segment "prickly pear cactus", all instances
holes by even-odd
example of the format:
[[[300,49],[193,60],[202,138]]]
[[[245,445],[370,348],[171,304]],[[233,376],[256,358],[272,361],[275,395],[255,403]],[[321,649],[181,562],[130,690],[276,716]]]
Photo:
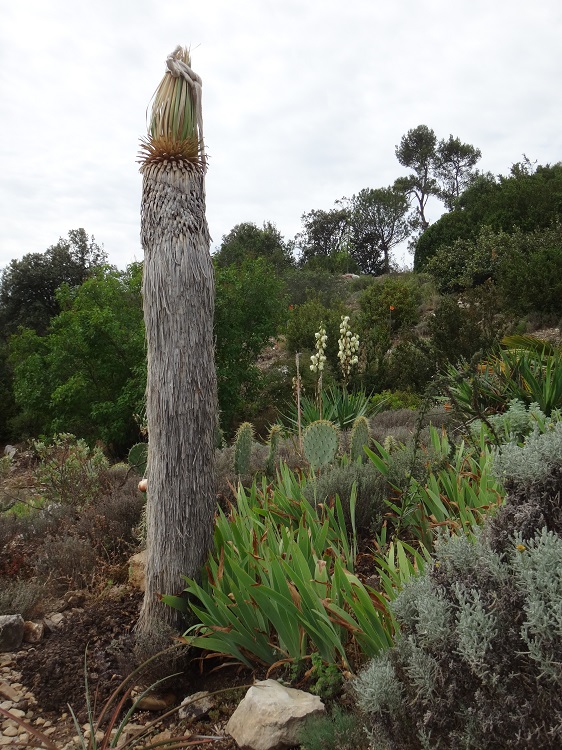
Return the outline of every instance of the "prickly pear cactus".
[[[148,443],[137,443],[130,448],[128,455],[128,463],[141,477],[145,476],[148,457]]]
[[[337,451],[339,443],[339,435],[338,428],[331,422],[327,420],[317,420],[309,425],[305,430],[303,434],[303,445],[305,457],[313,469],[322,467],[333,461]]]
[[[282,436],[282,430],[279,424],[275,424],[270,428],[268,444],[268,455],[266,461],[265,470],[267,476],[273,476],[275,473],[275,463],[280,441]]]
[[[244,422],[239,427],[236,434],[234,445],[234,472],[240,476],[244,476],[249,474],[250,466],[251,453],[254,437],[254,432],[252,424],[248,422]]]
[[[350,452],[352,461],[362,463],[366,457],[363,447],[369,445],[370,437],[370,433],[368,420],[363,416],[358,416],[354,421],[351,433],[350,448]]]

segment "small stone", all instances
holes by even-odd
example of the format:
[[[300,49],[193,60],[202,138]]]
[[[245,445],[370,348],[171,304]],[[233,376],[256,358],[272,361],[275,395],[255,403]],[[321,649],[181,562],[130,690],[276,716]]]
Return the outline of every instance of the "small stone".
[[[17,702],[17,701],[19,697],[13,690],[13,695],[14,695],[13,699],[11,699],[4,701],[0,703],[0,708],[4,709],[5,710],[10,710],[15,702]],[[0,693],[2,693],[2,688],[3,686],[0,682]],[[8,686],[4,686],[8,688],[10,687]]]
[[[29,741],[29,734],[26,732],[21,733],[18,738],[19,744],[20,744],[26,747]]]
[[[136,705],[136,710],[161,711],[171,708],[176,702],[176,697],[174,693],[169,692],[161,695],[153,694],[145,695]]]
[[[0,651],[7,652],[17,651],[20,648],[23,638],[24,621],[20,613],[16,615],[4,615],[0,616]]]
[[[27,643],[36,643],[40,642],[43,636],[44,630],[44,625],[42,622],[38,623],[31,621],[24,621],[24,627],[23,640]]]
[[[15,726],[9,726],[3,729],[3,735],[7,737],[16,737],[18,734],[18,728]]]
[[[65,712],[61,714],[61,720],[64,720],[68,718],[68,714],[69,713]]]
[[[46,727],[50,727],[52,726],[52,722],[48,720],[44,720],[43,726],[44,725]]]
[[[20,718],[24,718],[25,716],[25,711],[22,710],[17,708],[12,708],[11,710],[11,714],[15,717]]]
[[[43,733],[48,736],[52,735],[56,730],[56,727],[51,726],[47,728],[45,728]]]
[[[84,592],[80,591],[68,591],[64,597],[64,601],[69,608],[77,608],[81,607],[84,603],[86,597]]]
[[[145,592],[145,574],[147,554],[146,550],[144,550],[132,556],[129,560],[129,572],[128,574],[129,582],[133,587],[138,588],[141,592]]]
[[[37,726],[41,726],[45,724],[45,720],[41,717],[37,717],[36,721],[35,719],[35,723]]]
[[[51,630],[56,630],[60,625],[64,619],[64,615],[59,612],[54,612],[47,615],[44,620],[44,624]]]
[[[209,711],[213,709],[215,704],[210,695],[207,691],[202,691],[188,696],[182,701],[181,706],[178,712],[178,718],[183,720],[187,719],[194,720],[206,715]]]
[[[1,735],[0,736],[0,746],[6,746],[11,745],[13,748],[14,744],[12,738],[7,736]]]
[[[166,730],[155,735],[151,739],[151,743],[157,743],[163,741],[170,740],[172,736],[172,732],[170,730]],[[190,736],[188,732],[183,736]]]

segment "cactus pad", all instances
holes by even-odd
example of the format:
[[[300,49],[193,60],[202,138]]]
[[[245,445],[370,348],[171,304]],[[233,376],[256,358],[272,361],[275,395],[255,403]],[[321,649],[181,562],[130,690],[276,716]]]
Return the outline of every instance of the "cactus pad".
[[[130,448],[128,455],[128,464],[141,476],[145,476],[148,457],[148,443],[137,443]]]
[[[370,433],[368,420],[363,416],[358,416],[354,421],[351,433],[351,438],[350,451],[352,461],[362,463],[366,457],[363,448],[369,445],[370,437]]]
[[[317,420],[309,425],[305,430],[303,434],[303,446],[306,459],[313,469],[322,467],[330,463],[335,457],[339,444],[339,432],[337,427],[333,423],[326,420]]]
[[[254,430],[252,424],[248,422],[244,422],[239,427],[236,434],[234,445],[234,472],[240,476],[244,476],[249,475],[251,454],[254,438]]]

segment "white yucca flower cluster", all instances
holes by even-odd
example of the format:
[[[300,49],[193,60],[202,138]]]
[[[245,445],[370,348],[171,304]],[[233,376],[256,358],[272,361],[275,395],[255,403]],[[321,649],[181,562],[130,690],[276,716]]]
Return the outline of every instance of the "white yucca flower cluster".
[[[359,339],[357,335],[352,333],[349,326],[350,316],[342,316],[340,327],[340,337],[338,343],[339,346],[338,357],[344,380],[347,383],[353,366],[358,364]]]
[[[310,369],[314,372],[322,372],[324,368],[324,364],[326,360],[325,351],[327,335],[324,327],[322,323],[319,331],[315,333],[316,342],[315,343],[316,353],[311,356],[311,362]]]

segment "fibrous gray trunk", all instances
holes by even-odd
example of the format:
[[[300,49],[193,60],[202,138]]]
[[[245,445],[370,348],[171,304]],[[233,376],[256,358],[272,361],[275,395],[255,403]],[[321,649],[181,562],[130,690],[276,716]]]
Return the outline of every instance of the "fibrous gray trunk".
[[[214,437],[216,414],[216,384],[213,337],[214,286],[213,267],[209,251],[210,241],[205,214],[204,175],[187,167],[172,168],[169,164],[147,164],[143,169],[143,190],[141,216],[141,236],[144,253],[143,298],[148,360],[147,411],[149,446],[147,509],[147,560],[145,597],[136,631],[145,636],[159,632],[163,626],[177,627],[179,620],[178,612],[159,601],[158,594],[180,594],[184,587],[182,575],[196,577],[207,556],[212,538],[215,503],[214,484]]]

